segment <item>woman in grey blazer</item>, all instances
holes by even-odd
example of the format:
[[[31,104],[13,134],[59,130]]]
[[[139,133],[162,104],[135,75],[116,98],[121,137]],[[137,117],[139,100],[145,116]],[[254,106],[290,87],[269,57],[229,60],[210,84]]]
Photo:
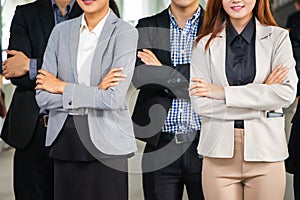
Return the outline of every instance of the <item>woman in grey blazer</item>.
[[[199,36],[192,54],[191,69],[192,84],[190,88],[192,105],[196,112],[202,115],[202,124],[200,140],[197,151],[204,156],[202,176],[203,188],[205,199],[210,200],[228,199],[233,200],[264,200],[268,199],[277,200],[283,200],[285,188],[285,174],[284,161],[288,156],[284,127],[284,118],[281,107],[287,107],[295,100],[297,79],[291,45],[287,31],[276,26],[276,23],[272,17],[268,0],[216,0],[208,2],[204,20],[203,31]]]
[[[128,199],[128,183],[127,158],[136,151],[136,146],[132,124],[125,97],[132,77],[135,63],[138,34],[136,29],[116,16],[109,8],[109,4],[115,1],[103,0],[78,0],[77,2],[84,12],[82,16],[56,26],[51,34],[44,56],[44,62],[37,78],[37,93],[36,98],[41,110],[49,110],[49,116],[46,140],[46,145],[51,146],[50,155],[54,160],[55,200],[67,199],[78,200],[87,199],[91,200],[106,199]]]

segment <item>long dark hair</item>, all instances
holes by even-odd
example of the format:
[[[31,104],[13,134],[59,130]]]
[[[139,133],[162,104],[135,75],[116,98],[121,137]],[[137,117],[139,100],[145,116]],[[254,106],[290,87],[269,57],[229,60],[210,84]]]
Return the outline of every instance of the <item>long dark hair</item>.
[[[202,30],[198,37],[197,36],[196,42],[199,42],[200,39],[211,33],[212,33],[211,37],[210,37],[205,46],[205,50],[206,49],[208,48],[210,43],[217,35],[219,33],[225,28],[226,23],[226,19],[229,18],[227,13],[225,11],[222,4],[222,0],[208,0],[208,4],[207,5],[203,23]],[[257,17],[261,24],[266,25],[270,25],[277,26],[277,24],[272,15],[270,7],[269,0],[257,0],[255,6],[253,10],[253,15]]]
[[[120,13],[117,5],[115,1],[116,0],[109,0],[109,6],[114,13],[120,18]]]

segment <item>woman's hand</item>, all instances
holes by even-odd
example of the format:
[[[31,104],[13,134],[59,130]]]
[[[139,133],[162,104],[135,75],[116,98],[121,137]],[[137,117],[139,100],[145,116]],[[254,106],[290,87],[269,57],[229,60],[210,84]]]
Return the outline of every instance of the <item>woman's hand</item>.
[[[47,91],[51,93],[58,94],[62,94],[67,83],[62,81],[57,78],[52,74],[46,71],[46,70],[41,69],[37,72],[39,73],[36,78],[37,78],[36,82],[37,86],[34,88],[37,90],[43,90]]]
[[[118,82],[124,81],[127,75],[120,72],[124,69],[121,67],[119,68],[112,68],[107,75],[106,75],[102,81],[98,86],[99,89],[106,90],[111,87],[116,86],[120,83]]]
[[[206,97],[214,99],[224,100],[225,99],[225,95],[224,88],[221,86],[216,85],[207,83],[208,82],[201,78],[192,78],[192,80],[191,80],[193,83],[189,89],[191,92],[190,96],[199,96]]]
[[[272,85],[273,84],[282,84],[286,78],[287,76],[288,71],[288,67],[282,67],[282,65],[278,65],[278,67],[277,65],[273,71],[272,71],[264,82],[264,84]]]

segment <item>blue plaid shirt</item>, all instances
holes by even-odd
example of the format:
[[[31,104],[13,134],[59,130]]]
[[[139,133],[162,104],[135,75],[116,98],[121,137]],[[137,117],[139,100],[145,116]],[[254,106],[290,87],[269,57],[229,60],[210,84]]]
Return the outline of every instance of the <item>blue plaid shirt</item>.
[[[175,18],[169,8],[170,24],[170,35],[171,55],[172,63],[175,68],[179,64],[185,64],[190,63],[191,54],[192,50],[193,43],[197,35],[197,31],[198,27],[199,19],[201,13],[201,9],[199,8],[189,20],[187,20],[183,29],[179,27],[177,22]],[[186,133],[197,130],[200,130],[201,126],[201,116],[198,115],[192,110],[190,100],[180,99],[174,99],[171,107],[168,112],[162,132],[168,132],[172,133],[181,132]]]

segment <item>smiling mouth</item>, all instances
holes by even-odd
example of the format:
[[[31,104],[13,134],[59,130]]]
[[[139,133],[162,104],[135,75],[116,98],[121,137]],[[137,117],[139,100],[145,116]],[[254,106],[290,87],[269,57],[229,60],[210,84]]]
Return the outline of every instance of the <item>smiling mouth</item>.
[[[95,0],[83,0],[84,4],[88,5],[92,4]]]
[[[245,7],[246,6],[232,6],[231,9],[235,11],[239,11]]]

